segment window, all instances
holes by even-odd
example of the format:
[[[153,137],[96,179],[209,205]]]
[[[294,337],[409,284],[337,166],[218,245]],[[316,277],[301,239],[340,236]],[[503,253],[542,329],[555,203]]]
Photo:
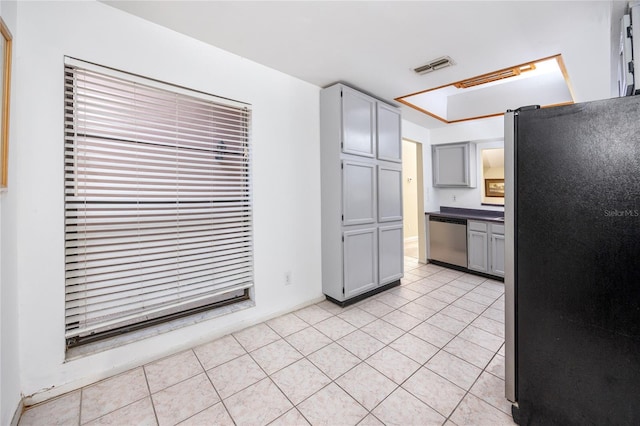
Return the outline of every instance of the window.
[[[252,221],[249,125],[250,109],[247,105],[132,75],[65,57],[65,297],[66,342],[69,347],[247,298],[253,281]]]

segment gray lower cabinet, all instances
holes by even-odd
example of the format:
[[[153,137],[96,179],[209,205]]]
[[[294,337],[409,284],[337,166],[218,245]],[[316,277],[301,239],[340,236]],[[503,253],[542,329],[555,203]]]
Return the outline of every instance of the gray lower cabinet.
[[[400,224],[388,226],[380,226],[378,230],[378,235],[379,247],[378,251],[379,271],[379,281],[380,285],[387,284],[399,279],[403,276],[404,257],[403,253],[404,249],[403,230],[402,222]]]
[[[504,277],[504,266],[505,262],[504,257],[505,246],[504,235],[504,225],[490,222],[469,220],[467,223],[468,245],[468,269],[496,276]]]
[[[377,286],[377,253],[378,247],[377,236],[377,228],[367,228],[353,231],[347,231],[343,233],[344,240],[343,244],[344,268],[344,285],[345,297],[349,298],[373,289]]]

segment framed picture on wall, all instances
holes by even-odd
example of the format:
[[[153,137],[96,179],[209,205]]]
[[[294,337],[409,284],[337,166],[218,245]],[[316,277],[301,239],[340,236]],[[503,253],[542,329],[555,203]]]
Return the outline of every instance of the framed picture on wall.
[[[0,82],[0,98],[1,102],[0,121],[0,187],[6,188],[8,184],[8,153],[9,131],[10,103],[11,62],[12,54],[12,37],[10,32],[4,21],[0,17],[0,33],[3,37],[0,37],[0,57],[2,60],[2,74]]]
[[[504,197],[504,179],[485,179],[485,197]]]

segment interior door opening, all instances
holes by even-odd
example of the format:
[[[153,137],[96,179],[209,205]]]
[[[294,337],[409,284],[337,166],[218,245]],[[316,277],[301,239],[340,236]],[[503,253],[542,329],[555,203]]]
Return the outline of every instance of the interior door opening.
[[[422,144],[411,140],[403,139],[402,156],[403,190],[403,227],[405,258],[415,259],[422,263],[426,263],[426,239],[424,219],[424,199],[422,149]]]

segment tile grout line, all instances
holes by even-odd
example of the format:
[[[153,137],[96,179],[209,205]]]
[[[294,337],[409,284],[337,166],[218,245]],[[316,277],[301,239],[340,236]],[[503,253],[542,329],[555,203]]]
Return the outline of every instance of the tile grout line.
[[[154,415],[156,422],[157,426],[158,425],[160,424],[158,416],[156,410],[155,404],[153,400],[152,393],[150,387],[149,381],[148,379],[146,370],[143,364],[142,368],[145,379],[145,382],[147,386],[147,389],[149,393],[149,397]]]
[[[225,411],[234,424],[237,424],[235,420],[231,415],[223,399],[216,388],[212,381],[212,380],[197,354],[193,348],[191,349],[196,359],[200,365],[204,373],[219,399],[219,401],[222,405],[224,407]],[[183,422],[201,413],[217,404],[217,402],[210,406],[188,417],[189,418],[180,421]],[[234,338],[238,344],[240,344],[235,337]],[[240,358],[237,357],[233,359]]]

